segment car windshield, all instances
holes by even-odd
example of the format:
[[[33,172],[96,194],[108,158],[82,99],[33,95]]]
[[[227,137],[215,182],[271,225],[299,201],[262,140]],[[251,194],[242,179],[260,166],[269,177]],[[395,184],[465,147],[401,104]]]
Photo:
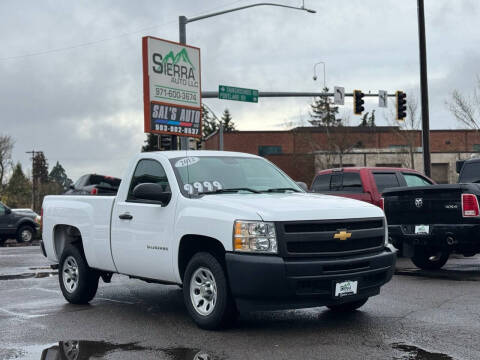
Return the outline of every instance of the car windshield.
[[[245,157],[213,156],[204,156],[200,157],[190,156],[191,157],[174,158],[170,160],[177,177],[183,195],[205,194],[234,193],[232,192],[245,193],[276,192],[304,192],[295,182],[273,165],[264,159]]]

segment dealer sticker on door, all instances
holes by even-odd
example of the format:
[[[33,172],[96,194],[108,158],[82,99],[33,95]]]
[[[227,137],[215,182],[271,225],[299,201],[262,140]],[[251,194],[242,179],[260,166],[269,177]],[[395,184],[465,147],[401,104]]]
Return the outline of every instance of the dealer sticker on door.
[[[358,294],[357,293],[357,291],[358,281],[345,281],[341,282],[337,282],[335,285],[335,297],[341,297]]]

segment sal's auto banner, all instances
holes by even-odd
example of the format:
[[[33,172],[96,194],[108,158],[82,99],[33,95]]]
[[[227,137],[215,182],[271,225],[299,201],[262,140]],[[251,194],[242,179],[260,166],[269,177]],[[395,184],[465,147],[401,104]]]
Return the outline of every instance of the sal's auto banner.
[[[201,106],[200,49],[198,48],[152,37],[145,37],[142,39],[143,63],[144,109],[144,131],[152,133],[197,137],[201,137]]]

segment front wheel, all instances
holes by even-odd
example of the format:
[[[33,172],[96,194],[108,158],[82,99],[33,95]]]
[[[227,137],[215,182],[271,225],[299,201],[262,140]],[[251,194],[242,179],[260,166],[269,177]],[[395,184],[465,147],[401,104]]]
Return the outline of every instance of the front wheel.
[[[411,259],[415,266],[421,269],[428,270],[435,270],[439,269],[443,267],[447,261],[449,257],[449,252],[444,250],[433,250],[425,248],[416,248],[413,256]]]
[[[98,288],[99,276],[98,272],[89,267],[80,250],[75,246],[69,245],[71,246],[66,247],[61,256],[59,267],[59,281],[61,290],[66,300],[71,303],[76,304],[86,304],[91,301],[94,297]]]
[[[365,298],[360,300],[349,302],[344,303],[336,305],[331,305],[327,306],[331,311],[338,312],[352,312],[358,309],[364,305],[368,300],[368,298]]]
[[[229,289],[226,274],[221,264],[211,253],[201,252],[193,256],[188,265],[185,272],[183,284],[183,288],[184,300],[189,313],[195,322],[200,328],[212,330],[227,326],[234,321],[237,313],[233,299]]]
[[[33,241],[35,232],[34,233],[34,229],[30,226],[28,225],[25,225],[21,226],[17,233],[17,242],[20,243],[30,243]]]

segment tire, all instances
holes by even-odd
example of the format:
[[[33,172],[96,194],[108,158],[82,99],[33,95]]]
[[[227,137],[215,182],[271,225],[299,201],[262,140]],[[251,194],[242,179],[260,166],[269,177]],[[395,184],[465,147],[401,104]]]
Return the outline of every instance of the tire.
[[[99,273],[89,267],[82,253],[77,246],[70,245],[65,248],[62,254],[59,265],[59,284],[64,297],[69,302],[73,304],[87,304],[93,299],[97,291],[99,280]]]
[[[30,243],[34,240],[35,232],[34,228],[32,226],[28,225],[22,225],[17,232],[17,234],[16,239],[18,243]]]
[[[201,252],[194,255],[188,264],[185,272],[183,284],[183,291],[185,304],[190,315],[198,326],[203,329],[212,330],[227,327],[233,323],[238,313],[236,309],[234,301],[229,288],[226,273],[220,262],[210,253]]]
[[[358,309],[364,305],[368,300],[368,298],[364,298],[356,301],[348,302],[336,305],[331,305],[327,306],[331,311],[338,312],[352,312]]]
[[[411,260],[415,266],[421,269],[426,270],[436,270],[442,268],[448,260],[450,253],[444,250],[443,251],[439,250],[437,251],[424,248],[419,248],[417,247],[414,252],[414,254]]]
[[[3,246],[7,239],[8,238],[2,237],[0,237],[0,246]]]

